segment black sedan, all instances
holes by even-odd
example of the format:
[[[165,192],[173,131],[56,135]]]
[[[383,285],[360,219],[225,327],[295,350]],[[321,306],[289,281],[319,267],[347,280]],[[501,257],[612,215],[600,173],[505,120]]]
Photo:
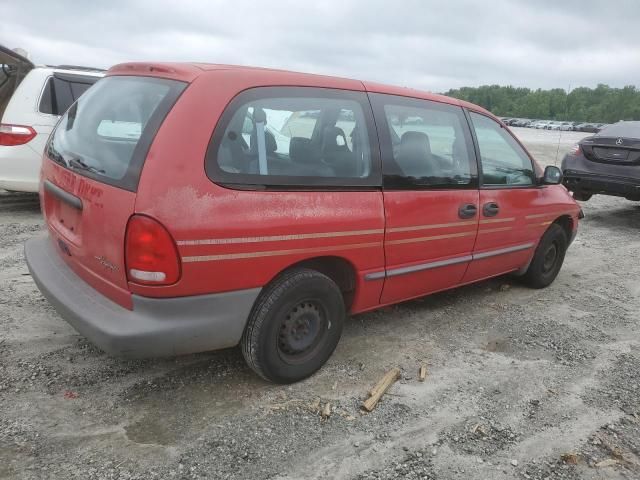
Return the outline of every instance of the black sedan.
[[[564,176],[563,183],[572,192],[575,199],[585,201],[590,199],[593,194],[601,194],[619,196],[636,201],[640,201],[640,121],[628,121],[613,124],[606,126],[596,134],[582,139],[564,158],[562,162],[562,168]]]

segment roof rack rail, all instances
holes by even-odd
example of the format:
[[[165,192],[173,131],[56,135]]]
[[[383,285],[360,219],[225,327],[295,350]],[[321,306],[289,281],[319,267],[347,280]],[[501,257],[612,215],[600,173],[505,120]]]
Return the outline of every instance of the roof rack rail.
[[[47,67],[63,69],[70,70],[93,71],[94,72],[104,72],[107,70],[99,68],[82,66],[74,65],[47,65]]]

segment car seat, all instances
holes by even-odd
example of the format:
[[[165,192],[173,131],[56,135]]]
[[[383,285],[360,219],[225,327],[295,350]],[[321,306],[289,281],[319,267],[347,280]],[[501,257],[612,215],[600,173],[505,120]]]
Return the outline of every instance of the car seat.
[[[407,131],[402,134],[399,145],[396,151],[395,159],[399,167],[404,175],[417,178],[434,176],[438,173],[433,161],[428,135],[422,132],[414,131]]]

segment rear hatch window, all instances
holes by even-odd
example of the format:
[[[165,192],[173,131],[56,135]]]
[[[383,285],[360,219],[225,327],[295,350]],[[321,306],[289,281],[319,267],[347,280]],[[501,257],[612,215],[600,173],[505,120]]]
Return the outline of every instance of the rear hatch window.
[[[179,81],[147,77],[111,76],[102,79],[77,100],[61,119],[52,136],[47,149],[48,158],[81,175],[127,190],[136,191],[144,160],[155,135],[165,117],[187,84]]]

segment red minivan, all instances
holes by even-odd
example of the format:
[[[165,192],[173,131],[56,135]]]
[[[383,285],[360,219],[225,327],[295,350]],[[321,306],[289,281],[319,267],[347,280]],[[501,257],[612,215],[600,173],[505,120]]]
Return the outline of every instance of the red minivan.
[[[535,288],[548,286],[559,272],[567,248],[575,236],[582,212],[561,183],[561,171],[551,166],[543,172],[511,132],[490,113],[474,105],[443,96],[353,80],[273,70],[221,65],[129,63],[115,66],[68,110],[57,126],[45,149],[40,194],[49,236],[28,241],[24,250],[30,270],[41,291],[71,325],[108,353],[130,356],[176,355],[240,345],[250,367],[267,380],[284,383],[304,379],[323,365],[336,347],[346,316],[507,273],[520,275]]]

